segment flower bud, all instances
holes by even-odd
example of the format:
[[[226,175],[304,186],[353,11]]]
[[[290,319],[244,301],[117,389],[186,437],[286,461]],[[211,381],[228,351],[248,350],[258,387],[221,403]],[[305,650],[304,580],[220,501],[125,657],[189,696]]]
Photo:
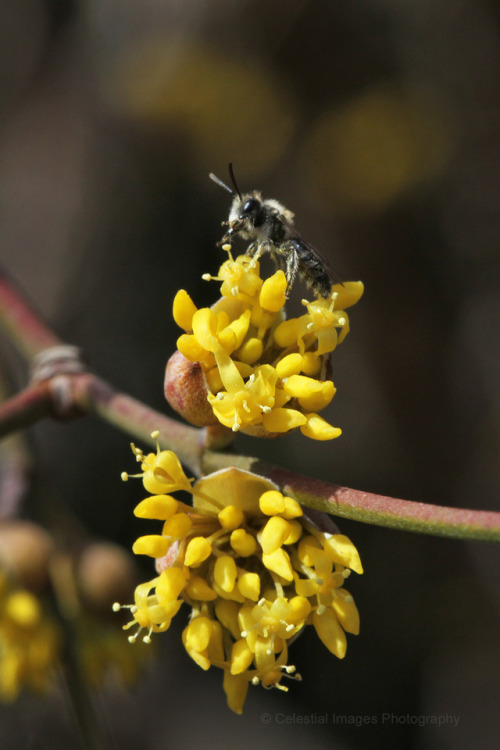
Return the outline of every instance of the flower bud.
[[[218,420],[206,398],[209,391],[205,375],[200,364],[189,360],[177,350],[170,358],[167,364],[164,385],[165,398],[172,408],[194,426],[204,426],[218,424]]]
[[[116,601],[129,599],[136,582],[136,571],[132,559],[128,553],[119,546],[111,543],[92,543],[85,549],[78,561],[76,572],[80,592],[85,603],[95,611],[108,614],[111,610],[112,603]]]
[[[23,521],[13,520],[2,523],[0,530],[0,566],[6,569],[8,573],[14,577],[16,581],[24,587],[33,591],[41,591],[47,582],[49,562],[54,547],[50,535],[39,526],[29,521]]]

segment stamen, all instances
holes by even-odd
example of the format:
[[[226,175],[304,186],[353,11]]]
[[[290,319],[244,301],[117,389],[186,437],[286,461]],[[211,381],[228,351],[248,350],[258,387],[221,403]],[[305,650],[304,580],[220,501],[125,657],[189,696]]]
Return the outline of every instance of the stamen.
[[[284,692],[288,692],[289,690],[290,689],[286,686],[279,684],[281,683],[276,683],[273,685],[269,686],[268,690],[269,689],[274,687]]]
[[[201,278],[203,279],[201,280],[209,281],[213,279],[213,277],[208,273],[204,273]]]
[[[318,577],[316,572],[300,560],[300,564],[299,568],[308,578],[313,579],[320,585],[324,582],[322,579]]]
[[[144,456],[142,449],[136,447],[135,443],[131,443],[131,449],[134,454],[136,457],[140,456],[140,460],[143,460]]]
[[[127,639],[129,643],[134,644],[136,641],[143,627],[139,626],[137,631],[132,635],[127,638],[129,639]]]
[[[237,296],[239,292],[238,286],[235,286],[231,288],[231,292],[232,296]]]
[[[297,681],[302,681],[302,677],[299,673],[295,673],[296,669],[296,667],[292,665],[289,666],[283,665],[282,668],[285,672],[286,673],[282,676]]]
[[[156,443],[156,452],[158,456],[160,452],[160,448],[158,440],[160,434],[160,430],[156,430],[151,433],[151,437]]]
[[[330,312],[333,312],[335,305],[335,303],[339,295],[338,296],[338,292],[335,292],[332,294],[331,303],[328,309],[329,309]]]
[[[128,481],[129,477],[128,473],[124,471],[124,472],[121,473],[121,478],[124,482]]]
[[[261,623],[257,622],[256,623],[249,628],[249,629],[242,631],[241,632],[241,636],[242,638],[246,638],[252,630],[259,627]]]

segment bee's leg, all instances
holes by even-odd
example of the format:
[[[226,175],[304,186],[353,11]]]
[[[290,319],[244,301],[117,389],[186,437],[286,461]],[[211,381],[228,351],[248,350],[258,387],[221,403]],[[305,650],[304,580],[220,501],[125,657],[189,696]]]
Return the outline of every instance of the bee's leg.
[[[247,250],[247,254],[251,255],[253,261],[257,262],[263,254],[267,252],[271,253],[274,258],[274,252],[273,254],[274,247],[273,243],[267,241],[261,242],[256,241],[251,244]]]
[[[293,244],[287,242],[282,245],[281,254],[286,257],[286,276],[289,290],[292,286],[299,270],[299,256]]]

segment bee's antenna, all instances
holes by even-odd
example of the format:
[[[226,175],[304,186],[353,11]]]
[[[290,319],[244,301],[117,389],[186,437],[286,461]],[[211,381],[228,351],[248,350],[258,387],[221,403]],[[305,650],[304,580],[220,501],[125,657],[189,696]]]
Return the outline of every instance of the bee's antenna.
[[[219,178],[215,175],[212,173],[210,173],[209,176],[210,179],[223,188],[232,195],[234,195],[234,191]]]
[[[241,194],[235,179],[232,162],[229,162],[228,167],[230,178],[235,191],[240,199],[241,201],[242,197]]]

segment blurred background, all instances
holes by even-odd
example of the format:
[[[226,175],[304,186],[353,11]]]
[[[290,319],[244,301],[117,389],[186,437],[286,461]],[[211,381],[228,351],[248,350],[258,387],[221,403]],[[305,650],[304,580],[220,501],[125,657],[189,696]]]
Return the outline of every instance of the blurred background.
[[[200,280],[203,272],[215,273],[223,257],[217,246],[230,197],[207,178],[211,170],[225,181],[230,160],[242,191],[258,188],[295,211],[298,230],[323,252],[341,279],[365,281],[365,296],[350,313],[351,334],[333,357],[337,394],[325,417],[344,431],[332,444],[316,444],[299,435],[268,442],[238,436],[237,448],[335,483],[418,501],[500,511],[500,187],[500,9],[491,0],[353,0],[349,2],[189,0],[1,0],[0,5],[0,254],[2,263],[65,340],[81,347],[94,370],[119,388],[169,414],[162,389],[164,367],[179,333],[171,317],[172,294],[182,286],[200,306],[212,302],[217,288]],[[294,644],[293,660],[304,679],[287,694],[251,688],[242,718],[226,709],[220,672],[202,673],[179,645],[185,615],[159,640],[156,658],[133,687],[102,688],[92,698],[112,748],[218,747],[223,744],[344,748],[397,747],[441,749],[495,746],[500,680],[500,562],[495,545],[424,537],[342,521],[341,528],[359,548],[366,574],[349,583],[361,613],[361,636],[351,637],[343,663],[329,654],[311,631]],[[90,417],[69,424],[41,423],[29,435],[34,467],[23,515],[40,519],[42,508],[69,508],[91,535],[129,545],[143,531],[131,512],[142,492],[136,483],[121,484],[120,471],[133,469],[127,436]],[[47,699],[27,697],[0,710],[0,748],[76,748],[78,738],[64,690]],[[26,371],[3,345],[18,387],[26,383]],[[417,717],[458,716],[440,728]]]

